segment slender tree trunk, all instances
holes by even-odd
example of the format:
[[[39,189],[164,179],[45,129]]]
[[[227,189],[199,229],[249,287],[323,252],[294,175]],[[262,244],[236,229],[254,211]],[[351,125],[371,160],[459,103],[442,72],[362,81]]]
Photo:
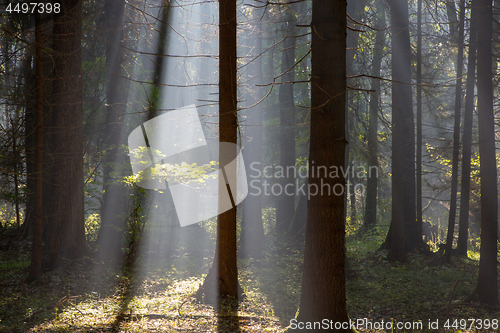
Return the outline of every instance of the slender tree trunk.
[[[3,107],[2,123],[6,122],[8,118],[9,126],[2,126],[2,132],[10,129],[10,132],[4,132],[9,137],[5,140],[12,140],[9,148],[8,157],[2,154],[2,158],[10,161],[12,168],[12,173],[8,173],[8,178],[12,177],[14,184],[14,191],[13,198],[15,214],[16,226],[18,229],[20,226],[19,196],[19,171],[20,155],[18,147],[19,114],[12,105],[8,98],[5,98]],[[21,79],[17,84],[12,80],[13,76],[13,69],[18,66],[12,61],[15,53],[11,56],[10,54],[11,46],[11,38],[8,36],[3,36],[2,45],[2,61],[3,75],[2,90],[8,91],[12,90],[14,94],[19,90],[18,86],[24,86]],[[24,60],[20,68],[21,75],[26,75],[26,68],[31,68]],[[5,145],[1,148],[7,148]]]
[[[49,257],[48,266],[53,267],[62,255],[72,258],[82,256],[85,246],[84,213],[83,169],[83,131],[82,96],[81,39],[82,1],[62,0],[61,5],[61,12],[54,15],[54,57],[57,65],[54,69],[53,92],[53,106],[54,122],[53,135],[54,153],[53,157],[54,189],[51,205],[52,209],[49,221],[46,243]]]
[[[295,167],[295,108],[293,83],[295,79],[295,68],[294,70],[295,57],[296,35],[295,37],[296,25],[295,13],[293,10],[293,5],[289,4],[283,9],[285,13],[284,18],[286,26],[285,32],[286,36],[283,45],[281,64],[281,84],[279,90],[280,118],[280,166],[286,170],[290,167]],[[277,200],[276,215],[276,221],[277,229],[283,234],[287,232],[291,224],[295,208],[295,196],[282,193]],[[280,179],[282,189],[288,189],[288,193],[295,193],[295,179],[285,172],[284,177]]]
[[[103,163],[103,194],[101,210],[101,226],[98,237],[100,259],[111,259],[115,260],[120,257],[126,219],[124,215],[128,213],[127,202],[127,191],[122,182],[122,166],[127,163],[125,154],[120,151],[122,144],[126,144],[122,134],[123,122],[125,114],[126,90],[124,80],[119,76],[124,76],[124,71],[122,67],[124,62],[124,54],[122,44],[123,37],[125,0],[106,0],[105,4],[106,28],[106,61],[107,77],[106,96],[107,100],[106,117],[104,128],[106,152]]]
[[[354,55],[355,56],[358,43],[359,31],[354,31],[347,29],[347,38],[346,45],[347,43],[346,55],[346,59],[347,75],[354,75],[350,72],[353,70]],[[354,20],[360,22],[361,20],[361,13],[363,12],[362,8],[365,1],[363,0],[349,0],[347,3],[347,12],[350,17]],[[352,22],[348,25],[357,27],[354,22]],[[349,95],[348,93],[345,95]]]
[[[477,23],[478,29],[477,54],[478,118],[481,188],[481,240],[479,274],[476,290],[478,301],[495,306],[498,302],[497,259],[497,225],[498,221],[497,216],[498,197],[497,186],[497,177],[495,147],[494,117],[493,110],[492,61],[492,5],[491,0],[476,0],[479,19]]]
[[[459,220],[459,235],[457,245],[457,252],[459,256],[467,256],[468,227],[469,211],[470,189],[471,157],[471,150],[474,103],[474,93],[476,61],[477,27],[477,9],[475,5],[471,7],[470,33],[467,72],[466,92],[464,118],[463,142],[462,165],[461,188]]]
[[[389,0],[391,20],[392,66],[392,114],[392,217],[390,232],[385,242],[391,244],[389,258],[393,261],[405,261],[405,252],[413,251],[417,242],[413,239],[417,236],[415,205],[415,149],[414,126],[412,104],[411,73],[411,56],[408,14],[408,2],[399,0]]]
[[[237,20],[235,0],[219,0],[219,135],[220,143],[228,142],[234,144],[234,150],[228,150],[226,146],[221,145],[219,151],[219,165],[225,166],[237,157],[236,149],[238,124],[237,111],[237,85],[236,30]],[[217,300],[228,298],[233,299],[240,299],[242,292],[237,279],[237,245],[236,222],[236,207],[232,208],[217,216],[217,235],[216,246],[213,264],[203,284],[197,292],[197,296],[205,295],[205,301],[217,304]],[[219,182],[219,191],[227,191],[225,182]],[[228,184],[237,182],[228,179]]]
[[[35,90],[36,98],[35,106],[36,110],[36,118],[35,139],[36,143],[35,162],[35,214],[33,238],[33,243],[30,272],[27,280],[32,281],[41,277],[42,271],[43,213],[43,79],[43,59],[42,48],[43,44],[41,28],[41,19],[39,14],[35,14],[35,50],[36,86]]]
[[[422,85],[421,87],[422,81],[422,0],[418,0],[417,19],[417,52],[416,67],[417,99],[416,103],[417,107],[416,112],[416,168],[416,214],[417,232],[420,239],[422,236],[423,223],[422,204]]]
[[[220,29],[219,34],[219,69],[220,73],[219,86],[219,142],[228,142],[236,144],[237,140],[238,121],[237,114],[237,53],[236,30],[237,20],[235,0],[219,0],[219,22]],[[218,297],[230,297],[237,299],[241,297],[238,288],[236,254],[237,250],[236,237],[236,207],[233,208],[219,215],[217,223],[217,234],[218,242],[216,250],[218,269]],[[220,148],[219,165],[226,165],[235,159],[237,154],[235,145],[235,151],[224,151]]]
[[[249,110],[249,114],[245,123],[248,130],[247,135],[251,137],[243,150],[246,166],[246,170],[251,170],[256,169],[262,172],[262,146],[263,142],[262,131],[262,123],[263,103],[259,101],[263,98],[263,89],[257,85],[263,84],[262,61],[262,35],[261,24],[259,24],[260,12],[256,12],[253,20],[257,23],[251,26],[254,30],[248,37],[252,45],[253,50],[250,54],[255,57],[249,65],[249,75],[251,87],[247,93],[247,103],[249,106],[256,105]],[[257,179],[243,203],[243,217],[242,221],[240,246],[238,254],[242,257],[262,258],[262,245],[264,236],[264,232],[262,216],[262,195],[255,192],[262,192],[261,179]],[[254,181],[250,177],[248,181]]]
[[[35,134],[36,126],[36,105],[27,105],[24,116],[24,143],[25,159],[26,181],[26,187],[25,191],[27,198],[24,211],[23,232],[23,240],[27,237],[30,229],[34,224],[36,209],[35,210],[36,182],[35,160],[36,140]],[[35,65],[35,69],[32,73],[34,83],[27,83],[26,87],[30,92],[30,99],[36,99],[36,63]]]
[[[19,181],[18,172],[19,174],[18,165],[20,160],[20,156],[17,142],[18,138],[19,122],[19,117],[16,113],[15,117],[15,121],[11,121],[12,131],[12,145],[13,167],[14,194],[15,217],[16,221],[16,225],[19,229],[20,225],[19,192]]]
[[[54,103],[53,89],[54,69],[56,66],[56,57],[53,56],[53,52],[48,51],[54,49],[54,40],[53,36],[54,20],[47,22],[43,22],[42,29],[42,34],[46,31],[50,37],[44,37],[43,43],[47,50],[43,55],[43,75],[44,79],[43,94],[44,98],[43,109],[43,114],[44,120],[43,125],[43,192],[42,196],[45,198],[50,198],[54,197],[54,190],[56,182],[54,172],[55,155],[54,152],[55,147],[54,142],[55,140],[54,111],[53,107]],[[52,201],[46,201],[43,206],[43,238],[44,242],[43,249],[45,255],[42,261],[42,266],[47,266],[47,254],[50,247],[48,241],[49,237],[48,235],[53,229],[49,226],[55,213],[53,213],[54,206]]]
[[[376,79],[371,79],[371,89],[373,91],[370,95],[369,110],[368,155],[368,160],[369,168],[374,167],[378,170],[378,115],[380,99],[380,80]],[[373,230],[376,225],[377,209],[377,195],[378,183],[377,185],[378,171],[377,174],[369,172],[367,179],[366,200],[364,226],[364,230]],[[371,77],[376,77],[380,76],[381,64],[382,60],[385,36],[385,11],[381,9],[377,13],[377,21],[376,26],[379,30],[376,33],[376,37],[373,54]],[[382,6],[381,1],[377,1],[377,6]]]
[[[359,32],[348,29],[346,31],[347,36],[346,39],[346,65],[347,75],[352,75],[354,72],[354,67],[353,65],[355,56],[358,46],[359,36]],[[346,163],[343,168],[347,169],[350,164],[350,150],[355,144],[355,140],[350,138],[350,130],[352,126],[351,121],[352,118],[349,115],[349,109],[354,99],[353,91],[347,90],[345,96],[346,96],[345,111],[347,119],[346,122],[346,140],[351,144],[347,146],[345,158]],[[363,8],[364,0],[347,0],[347,9],[348,21],[351,23],[348,25],[354,27],[356,31],[358,27],[357,22],[362,22],[361,14],[364,12]],[[345,211],[347,215],[347,206],[348,202],[346,199],[345,204]],[[351,221],[353,218],[353,210],[351,205]],[[346,181],[353,183],[349,176]],[[353,201],[351,195],[351,202]]]
[[[457,41],[459,38],[459,21],[457,20],[455,2],[454,0],[445,0],[445,2],[449,24],[450,34],[450,39],[453,41]]]
[[[25,197],[25,200],[20,199],[16,201],[17,205],[16,212],[20,224],[21,220],[21,210],[24,202],[24,211],[20,233],[23,240],[27,238],[29,229],[34,225],[34,210],[35,200],[34,163],[35,147],[36,107],[34,102],[36,98],[35,94],[36,86],[35,66],[32,65],[36,50],[27,49],[22,58],[22,62],[20,70],[24,79],[17,84],[16,90],[20,93],[24,94],[25,107],[22,116],[18,113],[15,114],[18,130],[15,135],[20,139],[16,144],[15,152],[17,151],[15,159],[19,163],[15,165],[15,174],[20,172],[26,175],[25,182],[25,186],[22,191]],[[19,178],[17,178],[16,193],[17,198],[19,195]],[[6,47],[4,55],[8,58],[8,51],[10,48]],[[36,42],[37,37],[33,36],[33,46]],[[22,159],[21,152],[25,153]],[[21,120],[21,126],[18,125]]]
[[[356,224],[357,213],[356,210],[356,197],[355,188],[357,181],[356,177],[355,177],[353,172],[351,171],[349,175],[349,177],[348,181],[350,181],[351,185],[351,190],[348,194],[350,197],[350,218],[351,224]],[[350,167],[348,167],[348,170],[354,170],[355,166],[354,165],[354,161],[350,162]]]
[[[463,59],[464,45],[464,28],[465,6],[464,0],[461,0],[460,5],[460,13],[458,38],[456,41],[458,48],[456,67],[457,78],[455,96],[455,119],[454,126],[453,147],[452,168],[451,193],[448,229],[446,241],[445,258],[447,262],[451,262],[451,255],[453,244],[453,239],[455,227],[456,205],[457,201],[459,152],[460,148],[460,126],[461,116],[462,86]]]
[[[345,166],[346,142],[345,138],[346,132],[345,122],[346,60],[346,0],[314,0],[312,14],[312,56],[310,161],[316,166]],[[344,177],[328,178],[312,177],[312,170],[309,170],[309,186],[319,186],[329,185],[331,190],[340,186],[344,188],[343,196],[330,193],[311,197],[308,204],[304,265],[300,306],[298,321],[305,322],[320,321],[326,317],[336,322],[348,322],[346,307],[345,278],[345,208],[346,193]]]

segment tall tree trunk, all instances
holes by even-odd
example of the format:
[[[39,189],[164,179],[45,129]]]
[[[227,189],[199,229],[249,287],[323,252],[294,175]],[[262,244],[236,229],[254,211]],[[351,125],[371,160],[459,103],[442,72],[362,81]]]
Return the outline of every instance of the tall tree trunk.
[[[236,27],[237,23],[236,6],[236,0],[219,0],[219,139],[220,143],[233,143],[234,149],[230,151],[225,145],[221,145],[219,151],[219,166],[225,166],[237,157],[236,149],[238,124],[237,111],[237,58]],[[218,215],[217,220],[217,238],[213,264],[203,284],[197,292],[197,296],[205,295],[205,300],[217,304],[217,300],[226,298],[241,299],[242,291],[237,279],[237,242],[236,219],[236,206]],[[219,182],[219,191],[226,191],[224,182]],[[228,179],[228,183],[237,183]]]
[[[295,14],[293,5],[289,4],[282,9],[285,11],[284,20],[286,25],[285,34],[286,34],[283,45],[281,64],[281,84],[279,88],[280,120],[280,166],[285,170],[295,166],[295,108],[293,83],[295,79],[295,72],[294,65],[295,61],[296,33],[296,23]],[[288,189],[288,193],[292,193],[292,196],[284,192],[278,197],[276,211],[276,223],[278,231],[283,234],[287,232],[291,223],[295,209],[295,179],[290,177],[293,173],[284,172],[284,178],[280,178],[282,190]]]
[[[380,99],[380,80],[372,78],[370,90],[374,91],[370,94],[369,111],[368,153],[369,155],[368,159],[369,169],[375,167],[378,171],[378,115]],[[377,192],[378,186],[377,182],[378,174],[374,174],[369,171],[367,179],[366,200],[364,226],[364,230],[373,230],[376,224],[377,210]],[[379,30],[377,30],[373,54],[371,77],[376,77],[380,76],[382,58],[383,54],[385,35],[385,11],[381,9],[377,12],[377,21],[376,26]],[[382,6],[381,1],[376,1],[379,8]]]
[[[359,30],[356,22],[361,22],[362,20],[361,14],[364,12],[363,5],[366,2],[363,0],[347,0],[347,12],[349,25],[354,27],[354,30],[348,29],[346,29],[346,64],[347,76],[354,74],[354,67],[353,65],[356,52],[358,47],[359,35],[359,31],[354,31]],[[349,108],[354,99],[354,93],[347,89],[345,96],[346,96],[345,111],[347,119],[346,122],[346,140],[351,144],[347,146],[345,159],[346,163],[343,168],[347,169],[350,164],[350,150],[355,144],[355,140],[350,138],[350,128],[352,127],[351,120],[352,119],[349,115]],[[350,179],[350,175],[348,175],[347,182],[353,183],[355,181]],[[356,208],[351,206],[351,222],[353,219],[353,208]],[[348,201],[346,199],[345,206],[345,211],[347,214],[347,205]],[[351,203],[354,201],[351,195]],[[352,188],[354,192],[354,186]]]
[[[19,113],[15,107],[11,107],[12,101],[8,98],[3,98],[2,127],[2,132],[7,136],[4,140],[8,141],[12,140],[7,155],[2,154],[2,162],[9,160],[12,172],[6,172],[8,178],[12,177],[13,183],[13,200],[15,213],[16,227],[20,228],[19,191],[19,174],[20,154],[18,145],[18,141],[20,137],[19,133]],[[12,59],[17,52],[11,55],[11,36],[3,36],[2,43],[2,69],[3,74],[2,87],[2,92],[7,91],[6,95],[12,94],[12,96],[22,89],[26,87],[22,79],[13,80],[13,69],[18,66]],[[21,61],[20,72],[21,76],[28,75],[26,70],[31,68],[30,63],[25,61]],[[2,148],[7,148],[7,146],[2,146]],[[10,183],[11,180],[6,181]],[[9,124],[7,125],[7,120]]]
[[[224,142],[237,143],[238,120],[237,115],[237,53],[236,30],[237,20],[235,0],[219,0],[219,69],[220,73],[219,84],[219,141]],[[219,215],[217,222],[217,243],[216,251],[218,274],[218,297],[230,297],[237,299],[242,296],[238,289],[236,254],[237,250],[236,237],[236,207],[233,208]],[[234,151],[225,151],[220,148],[219,165],[227,165],[237,157],[236,145]]]
[[[47,227],[46,239],[48,259],[48,266],[53,267],[58,261],[61,255],[74,258],[82,255],[85,247],[84,214],[83,168],[82,67],[81,35],[82,15],[82,1],[62,0],[60,13],[54,15],[54,58],[57,65],[54,69],[53,92],[53,116],[54,125],[53,132],[54,156],[53,175],[54,183],[50,218]]]
[[[354,58],[358,44],[359,36],[359,31],[355,31],[347,29],[347,36],[346,47],[347,45],[346,54],[346,61],[347,75],[352,75],[353,66]],[[361,15],[364,11],[362,7],[364,6],[365,0],[347,0],[347,14],[355,21],[361,22]],[[354,26],[358,30],[354,22],[351,22],[350,26]]]
[[[314,0],[312,6],[312,46],[311,105],[310,163],[314,162],[314,166],[345,167],[346,135],[345,121],[346,61],[346,0]],[[329,185],[331,190],[340,186],[344,189],[342,195],[327,194],[311,196],[308,205],[302,288],[298,321],[305,322],[320,321],[326,317],[336,322],[347,322],[345,283],[345,209],[346,192],[344,177],[334,178],[312,177],[312,170],[309,169],[309,187]]]
[[[350,221],[351,225],[356,225],[357,214],[356,209],[356,196],[355,189],[354,191],[357,182],[357,178],[355,176],[353,172],[351,172],[348,176],[348,181],[350,181],[351,185],[351,189],[350,193],[348,193],[350,201]],[[354,165],[354,161],[353,161],[351,162],[350,162],[347,170],[354,170],[355,166]]]
[[[478,301],[495,306],[498,302],[497,259],[497,208],[498,204],[497,177],[495,147],[494,117],[493,110],[492,61],[492,5],[491,0],[476,0],[479,19],[477,25],[478,29],[477,50],[478,120],[481,186],[481,242],[479,272],[476,290]]]
[[[390,246],[390,261],[405,261],[405,252],[413,250],[416,244],[412,239],[412,235],[416,235],[415,192],[415,148],[412,103],[411,76],[411,54],[409,33],[408,6],[407,1],[389,0],[391,20],[392,66],[392,196],[392,218],[391,227],[386,241]]]
[[[104,131],[106,135],[104,142],[106,152],[103,163],[103,194],[101,210],[101,226],[98,237],[100,259],[111,259],[115,260],[120,257],[125,225],[124,213],[128,212],[127,205],[127,191],[122,181],[122,166],[127,163],[125,153],[120,151],[121,145],[126,143],[122,134],[123,122],[125,114],[125,80],[120,77],[125,75],[122,67],[124,62],[123,41],[125,0],[106,0],[105,4],[106,28],[106,66],[107,72],[106,95],[107,103]]]
[[[459,219],[459,233],[457,245],[457,252],[459,256],[467,256],[468,227],[469,211],[470,189],[471,157],[472,130],[473,124],[474,96],[476,61],[477,27],[477,9],[475,5],[471,7],[470,33],[467,72],[466,92],[464,116],[464,126],[462,142],[463,147],[462,162],[461,189]]]
[[[459,40],[459,22],[457,19],[456,13],[455,0],[445,0],[445,5],[446,7],[449,24],[450,34],[450,40],[455,41]]]
[[[24,114],[24,143],[25,159],[26,181],[25,195],[27,196],[24,213],[23,232],[23,240],[27,237],[30,229],[34,224],[36,209],[35,207],[36,203],[36,179],[35,161],[36,139],[35,135],[36,125],[36,105],[27,105]],[[32,72],[34,84],[32,83],[27,83],[26,87],[30,92],[30,99],[36,99],[36,63],[35,66],[35,71]]]
[[[248,37],[251,43],[252,51],[250,55],[256,58],[250,60],[249,69],[249,76],[251,87],[247,93],[247,102],[248,106],[256,105],[248,111],[248,117],[245,123],[248,135],[251,139],[246,144],[243,150],[246,166],[246,170],[251,170],[256,169],[262,172],[262,142],[263,144],[262,130],[263,102],[260,101],[263,97],[263,89],[257,85],[263,84],[262,61],[262,37],[263,31],[259,28],[263,25],[259,23],[260,15],[260,11],[256,11],[253,18],[256,23],[252,25],[253,31]],[[241,230],[240,246],[238,254],[242,257],[262,258],[262,245],[264,236],[264,232],[262,216],[262,192],[261,179],[256,179],[257,181],[252,186],[249,194],[243,203],[243,216]],[[249,178],[250,183],[255,179]]]
[[[456,206],[457,200],[458,178],[458,171],[460,143],[460,134],[461,104],[463,92],[462,91],[463,54],[464,48],[464,28],[465,6],[464,0],[461,0],[460,5],[459,31],[457,40],[456,41],[458,49],[456,68],[456,72],[457,78],[455,96],[455,116],[453,142],[452,171],[450,209],[449,214],[448,229],[446,241],[445,258],[447,262],[451,262],[451,256],[455,226]],[[456,21],[456,15],[452,14],[455,18]],[[450,17],[450,23],[452,20]]]
[[[43,79],[43,55],[42,50],[43,44],[41,28],[41,18],[38,12],[35,16],[35,55],[36,85],[35,92],[36,96],[35,107],[36,111],[35,144],[35,208],[35,212],[33,239],[33,243],[30,272],[27,281],[32,281],[41,277],[42,273],[43,214]]]
[[[19,172],[18,167],[20,160],[20,154],[18,148],[18,143],[17,143],[19,135],[18,136],[19,126],[19,114],[14,114],[15,120],[11,120],[12,134],[12,148],[13,166],[13,170],[14,192],[14,199],[15,213],[16,225],[19,229],[20,225],[20,215],[19,200],[20,202],[19,193],[19,178],[18,174]]]
[[[417,48],[416,71],[417,95],[416,106],[417,104],[416,115],[416,214],[417,232],[420,238],[422,237],[423,222],[422,201],[422,85],[421,87],[422,81],[422,0],[418,0],[417,17]]]

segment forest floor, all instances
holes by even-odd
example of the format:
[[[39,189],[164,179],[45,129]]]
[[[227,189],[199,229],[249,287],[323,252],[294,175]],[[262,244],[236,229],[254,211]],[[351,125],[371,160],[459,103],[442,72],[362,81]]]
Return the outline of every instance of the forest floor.
[[[0,248],[0,332],[52,332],[57,331],[92,332],[281,332],[295,316],[300,298],[300,284],[302,269],[302,250],[299,244],[290,244],[286,246],[268,245],[263,260],[239,260],[239,279],[246,296],[239,305],[237,315],[223,307],[217,314],[211,306],[196,302],[191,296],[202,282],[211,262],[210,253],[206,252],[203,258],[192,253],[179,251],[169,257],[168,264],[138,268],[125,276],[89,258],[71,262],[65,260],[58,269],[45,273],[41,280],[29,284],[23,283],[29,271],[29,246],[19,244]],[[348,260],[347,291],[348,314],[353,321],[364,318],[374,327],[358,326],[360,332],[383,332],[374,328],[382,322],[404,322],[408,325],[422,325],[424,331],[429,331],[429,325],[437,322],[440,327],[432,332],[443,332],[447,323],[450,332],[487,332],[500,331],[494,325],[494,319],[500,319],[499,308],[488,308],[474,304],[466,304],[462,301],[474,288],[478,270],[478,260],[472,252],[469,259],[453,258],[452,264],[447,264],[436,254],[429,256],[411,254],[407,264],[392,264],[387,262],[385,252],[377,250],[384,237],[377,235],[361,238],[347,237]],[[482,321],[483,329],[470,329],[471,319]],[[405,332],[420,331],[410,329]]]

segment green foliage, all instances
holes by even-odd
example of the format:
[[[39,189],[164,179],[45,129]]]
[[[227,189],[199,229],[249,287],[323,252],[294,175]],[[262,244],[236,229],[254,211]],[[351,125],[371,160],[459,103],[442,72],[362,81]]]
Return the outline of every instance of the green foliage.
[[[205,180],[210,178],[215,179],[217,175],[212,173],[218,169],[218,162],[214,161],[210,161],[209,163],[201,165],[197,165],[197,163],[190,164],[183,162],[181,164],[159,163],[136,174],[124,177],[124,181],[127,185],[131,186],[139,182],[144,179],[153,179],[158,180],[163,179],[168,182],[187,183],[192,183],[203,184]],[[144,154],[149,154],[149,149],[146,147],[138,147],[130,151],[130,154],[135,156],[139,160],[141,164],[146,165],[149,163],[147,158],[142,158]],[[161,156],[163,155],[158,151],[154,151],[156,155]]]
[[[429,319],[445,319],[445,314],[443,310],[447,307],[455,282],[460,279],[452,299],[452,305],[448,318],[473,318],[480,315],[480,309],[468,306],[460,302],[471,293],[476,283],[478,264],[477,260],[454,258],[451,265],[444,265],[441,257],[436,255],[427,257],[417,254],[409,254],[409,263],[403,264],[390,264],[386,259],[386,253],[377,249],[384,237],[373,234],[361,239],[347,238],[347,247],[348,273],[347,290],[348,310],[351,318],[367,318],[373,321],[391,318],[398,320],[421,320],[425,322]]]
[[[479,253],[481,244],[481,240],[479,235],[475,237],[469,237],[468,241],[471,252],[475,252]]]
[[[100,214],[96,213],[93,213],[88,216],[85,221],[85,231],[87,242],[96,241],[99,231],[101,222],[100,218]]]
[[[213,217],[211,218],[201,222],[201,226],[205,229],[209,236],[213,244],[215,245],[217,232],[217,217]]]
[[[271,206],[263,208],[262,215],[264,230],[264,232],[266,235],[274,229],[276,222],[276,208]]]
[[[7,228],[16,226],[16,217],[15,210],[10,203],[3,203],[0,207],[0,227],[3,228]],[[20,215],[21,221],[23,218],[23,213],[21,210]]]
[[[19,278],[20,271],[30,266],[31,261],[29,249],[31,249],[27,246],[21,245],[17,248],[13,246],[5,251],[0,252],[0,280],[15,278]]]

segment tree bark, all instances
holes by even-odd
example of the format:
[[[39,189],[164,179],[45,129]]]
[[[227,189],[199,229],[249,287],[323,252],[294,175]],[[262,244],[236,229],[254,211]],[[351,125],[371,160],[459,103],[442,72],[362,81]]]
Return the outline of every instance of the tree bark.
[[[408,2],[399,0],[389,0],[391,19],[392,67],[392,183],[392,214],[391,231],[388,235],[391,239],[385,242],[391,244],[389,257],[391,261],[405,261],[405,252],[410,252],[415,248],[417,243],[415,239],[417,234],[415,206],[415,147],[414,126],[412,104],[411,73],[411,53],[409,31]]]
[[[347,74],[352,75],[353,66],[354,58],[358,45],[359,35],[359,31],[354,31],[347,29],[347,39],[346,60]],[[359,22],[363,21],[361,15],[364,11],[363,7],[364,7],[365,0],[347,0],[347,14],[353,19]],[[353,22],[352,24],[356,29],[358,28]],[[347,92],[346,95],[350,95]]]
[[[35,16],[35,64],[36,76],[35,74],[36,84],[35,93],[36,97],[35,106],[36,111],[35,146],[35,211],[33,239],[33,243],[30,272],[27,281],[33,281],[41,277],[42,273],[42,255],[43,233],[43,79],[43,55],[42,50],[43,44],[41,28],[41,18],[38,12]]]
[[[27,104],[24,115],[24,143],[25,159],[26,181],[26,186],[25,193],[27,197],[24,213],[23,230],[22,238],[25,239],[28,235],[29,231],[34,225],[36,210],[35,206],[36,204],[36,175],[35,164],[36,136],[35,132],[36,128],[36,100],[34,105]],[[35,69],[32,73],[34,83],[27,83],[26,86],[30,92],[30,99],[36,99],[36,63],[35,65]],[[31,63],[31,58],[29,62]]]
[[[346,79],[346,0],[314,0],[312,6],[312,49],[311,106],[310,163],[314,162],[314,166],[331,166],[344,167],[346,150],[345,105]],[[321,187],[327,184],[331,190],[336,186],[344,189],[342,195],[335,195],[331,193],[325,193],[311,197],[308,205],[302,288],[298,320],[304,322],[320,321],[326,317],[338,323],[348,321],[346,306],[345,279],[345,212],[346,190],[344,177],[328,178],[312,177],[311,167],[309,173],[309,186]]]
[[[249,45],[252,49],[251,56],[255,57],[249,65],[249,82],[252,86],[247,92],[247,102],[248,106],[254,105],[248,112],[248,117],[245,123],[246,127],[246,132],[250,139],[244,147],[243,152],[247,170],[257,169],[262,173],[262,151],[263,137],[262,133],[263,117],[263,89],[257,85],[263,84],[262,61],[262,36],[263,32],[260,28],[259,20],[261,15],[260,11],[256,11],[255,16],[252,18],[255,22],[251,25],[253,32],[247,37],[250,41]],[[250,257],[258,259],[262,257],[262,245],[264,237],[264,232],[262,216],[262,195],[254,193],[255,187],[262,192],[261,179],[257,179],[258,181],[253,186],[243,204],[243,215],[241,229],[240,247],[238,254],[241,257]],[[254,181],[250,177],[248,181]],[[252,166],[254,162],[258,163]]]
[[[462,87],[463,57],[464,45],[464,29],[465,7],[464,0],[461,0],[460,5],[459,31],[456,42],[457,44],[458,50],[456,66],[456,72],[457,78],[455,96],[455,117],[454,126],[453,145],[452,168],[451,192],[449,218],[445,252],[445,258],[447,262],[451,262],[451,255],[453,244],[453,239],[455,227],[455,223],[458,183],[458,173],[460,142],[460,127],[461,115]],[[456,18],[455,14],[452,15],[455,17]],[[450,24],[452,20],[450,19]]]
[[[295,37],[296,23],[295,14],[293,11],[293,5],[289,4],[282,9],[285,11],[284,19],[286,26],[285,33],[286,35],[283,44],[281,63],[281,84],[279,88],[280,120],[280,166],[285,170],[295,166],[295,108],[293,83],[295,79],[295,68],[294,70],[295,57],[296,35]],[[276,211],[276,223],[277,229],[282,235],[289,230],[295,209],[295,196],[283,193],[278,197]],[[285,177],[281,178],[281,189],[287,188],[289,192],[295,193],[295,179],[285,172]]]
[[[82,68],[81,34],[82,12],[82,1],[62,0],[60,13],[54,15],[54,58],[57,65],[54,69],[53,92],[53,120],[54,124],[53,133],[53,179],[54,183],[51,204],[51,213],[48,219],[46,238],[48,260],[48,267],[55,267],[61,255],[73,258],[82,256],[85,246],[84,215],[83,161]]]
[[[417,9],[417,48],[416,71],[416,81],[417,85],[416,90],[417,90],[416,103],[417,108],[416,111],[416,176],[416,214],[417,232],[420,238],[422,237],[423,222],[422,201],[422,85],[421,87],[422,81],[422,0],[418,0]]]
[[[236,28],[237,20],[235,0],[219,0],[219,139],[221,143],[228,142],[234,144],[234,150],[228,150],[226,146],[221,145],[219,151],[219,166],[225,166],[237,157],[236,147],[238,126],[237,109],[237,85]],[[236,207],[217,215],[217,238],[213,264],[203,284],[197,292],[198,299],[205,295],[205,301],[219,306],[218,300],[225,299],[241,299],[242,291],[237,279],[237,245],[236,222]],[[220,186],[219,191],[226,191],[224,182],[219,182]],[[229,183],[233,181],[228,179]]]
[[[348,194],[350,198],[349,200],[350,202],[350,221],[351,225],[356,225],[357,221],[356,222],[357,217],[356,206],[356,196],[355,189],[354,191],[357,181],[357,179],[353,173],[351,172],[349,176],[348,180],[351,184],[352,187],[350,193]],[[354,161],[352,161],[348,167],[348,170],[354,170],[355,166],[354,165]]]
[[[346,65],[347,75],[352,75],[354,71],[354,65],[353,67],[354,60],[358,46],[359,38],[359,32],[348,29],[346,31],[347,36],[346,39]],[[350,164],[350,150],[355,144],[355,140],[350,138],[351,121],[352,117],[349,117],[349,106],[353,103],[354,97],[353,91],[347,90],[345,96],[346,96],[345,111],[347,116],[346,125],[346,140],[351,144],[347,146],[345,159],[346,163],[343,167],[347,169]],[[362,14],[364,11],[364,0],[347,0],[347,15],[355,21],[360,23],[362,20]],[[353,200],[351,195],[351,222],[356,214],[352,211],[356,209],[352,205]],[[357,24],[348,19],[355,30],[359,30]],[[354,190],[354,180],[350,179],[350,175],[348,175],[347,181],[350,182]],[[345,206],[345,210],[347,214],[347,205],[348,201],[346,199]]]
[[[371,78],[371,90],[373,91],[370,95],[369,109],[368,158],[369,168],[374,167],[378,168],[378,115],[380,99],[380,80]],[[373,174],[369,171],[367,179],[366,200],[364,226],[364,230],[373,230],[376,225],[377,209],[377,204],[378,174]],[[385,31],[385,11],[381,9],[377,12],[377,21],[376,26],[379,30],[377,30],[373,54],[371,77],[380,77],[381,64],[383,54]],[[377,5],[382,6],[381,1],[377,1]]]
[[[463,146],[462,161],[461,189],[459,219],[459,233],[457,245],[457,252],[459,256],[467,256],[468,227],[469,217],[470,186],[471,158],[472,131],[473,125],[474,97],[475,74],[476,68],[476,55],[477,33],[477,10],[475,5],[471,6],[470,33],[467,72],[466,92],[464,116],[464,125],[462,142]]]
[[[492,5],[491,0],[476,0],[479,19],[477,23],[478,28],[477,53],[478,119],[481,186],[481,237],[480,260],[478,280],[476,289],[478,301],[491,305],[496,305],[498,301],[497,262],[497,205],[498,196],[497,187],[497,173],[496,166],[494,120],[493,106],[492,63]]]
[[[125,100],[126,93],[125,80],[120,77],[125,76],[123,68],[124,58],[122,43],[124,31],[124,16],[125,0],[106,0],[105,6],[106,26],[106,67],[107,71],[106,94],[107,103],[104,131],[106,135],[104,142],[105,153],[103,164],[103,194],[101,210],[101,227],[98,234],[99,254],[100,259],[108,259],[117,260],[120,256],[126,220],[124,214],[129,211],[127,203],[127,190],[121,182],[123,175],[121,166],[127,163],[125,153],[120,151],[121,144],[127,144],[122,134],[123,122],[125,114]]]
[[[454,0],[445,0],[445,5],[446,7],[449,24],[450,33],[450,40],[455,41],[459,40],[459,20],[457,20],[455,2]]]

